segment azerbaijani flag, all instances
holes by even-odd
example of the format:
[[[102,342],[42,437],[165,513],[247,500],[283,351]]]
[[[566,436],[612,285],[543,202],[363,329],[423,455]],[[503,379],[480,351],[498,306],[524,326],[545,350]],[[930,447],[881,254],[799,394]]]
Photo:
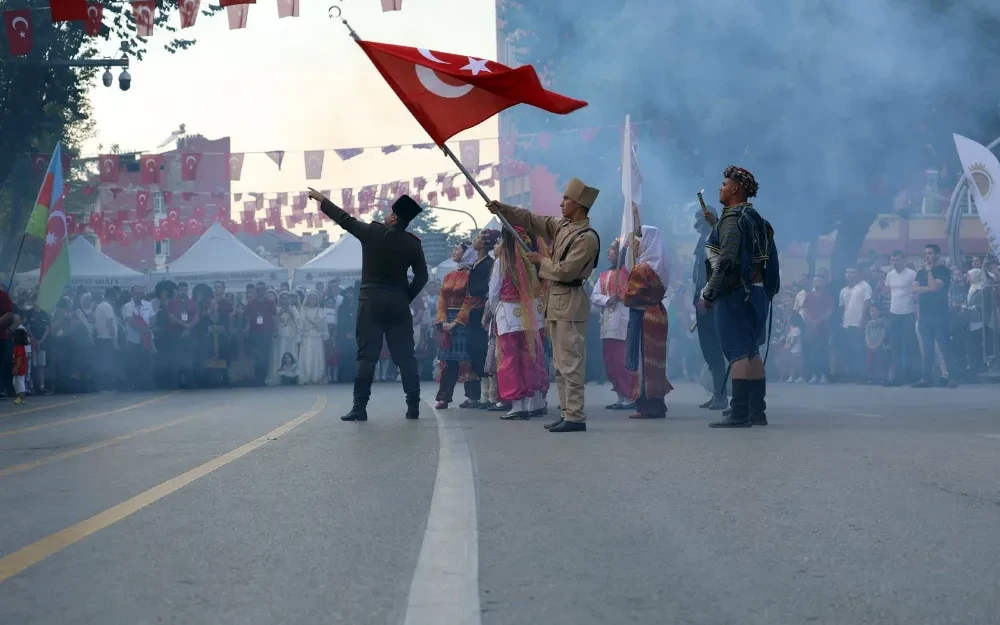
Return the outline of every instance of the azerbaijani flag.
[[[47,312],[53,311],[70,279],[70,266],[67,235],[67,224],[64,205],[64,189],[61,159],[61,145],[57,143],[49,164],[25,233],[44,240],[39,286],[37,299],[38,307]]]

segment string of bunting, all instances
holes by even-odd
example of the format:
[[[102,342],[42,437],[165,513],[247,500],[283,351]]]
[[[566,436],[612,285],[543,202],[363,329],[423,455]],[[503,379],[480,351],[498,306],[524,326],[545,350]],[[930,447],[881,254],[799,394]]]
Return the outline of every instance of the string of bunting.
[[[25,56],[31,53],[33,47],[34,27],[33,12],[49,9],[51,23],[68,23],[81,22],[87,35],[93,37],[99,36],[103,25],[104,9],[110,2],[97,2],[86,0],[51,0],[49,6],[31,7],[3,11],[4,22],[11,56]],[[152,37],[158,16],[158,0],[124,0],[113,4],[130,4],[137,37]],[[219,0],[219,4],[226,9],[230,31],[246,28],[251,5],[256,4],[256,0]],[[202,0],[184,0],[178,3],[177,11],[180,29],[186,29],[195,26],[200,10]],[[276,0],[279,18],[299,17],[300,0]],[[382,0],[383,11],[401,10],[401,0]]]
[[[114,242],[124,245],[148,238],[160,241],[201,235],[210,224],[219,223],[234,234],[241,231],[254,235],[270,230],[290,229],[299,226],[318,228],[324,225],[323,216],[309,208],[307,193],[301,192],[253,192],[232,194],[238,203],[246,195],[253,199],[242,201],[239,223],[232,220],[232,206],[224,201],[230,195],[224,192],[188,191],[178,192],[135,189],[135,209],[124,208],[122,203],[85,215],[67,214],[67,232],[72,235],[91,231],[98,236],[103,244]],[[323,194],[339,201],[344,209],[358,217],[366,215],[386,201],[393,201],[405,193],[423,203],[426,190],[426,201],[431,206],[444,198],[454,202],[462,192],[468,198],[476,197],[472,183],[465,183],[460,191],[453,183],[459,172],[443,172],[437,174],[355,188],[321,190]],[[155,219],[152,198],[157,191],[167,206],[166,218]],[[491,170],[491,177],[478,183],[487,187],[495,185],[496,165],[485,164],[476,173]],[[219,203],[180,206],[178,201],[191,202],[209,195]],[[116,200],[123,189],[101,187],[97,190],[108,190]],[[431,180],[444,187],[441,191],[427,191]],[[282,208],[290,206],[291,214],[282,216]],[[258,217],[257,212],[264,210],[266,216]]]

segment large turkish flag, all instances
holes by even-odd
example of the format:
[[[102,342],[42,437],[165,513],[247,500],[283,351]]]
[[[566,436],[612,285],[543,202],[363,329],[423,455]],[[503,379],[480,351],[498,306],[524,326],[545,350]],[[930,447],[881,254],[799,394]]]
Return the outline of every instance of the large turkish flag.
[[[570,98],[544,89],[534,69],[530,66],[511,68],[492,61],[423,49],[358,40],[359,44],[399,98],[439,146],[459,132],[477,125],[504,110],[520,103],[528,104],[555,114],[567,114],[586,106],[586,102]]]

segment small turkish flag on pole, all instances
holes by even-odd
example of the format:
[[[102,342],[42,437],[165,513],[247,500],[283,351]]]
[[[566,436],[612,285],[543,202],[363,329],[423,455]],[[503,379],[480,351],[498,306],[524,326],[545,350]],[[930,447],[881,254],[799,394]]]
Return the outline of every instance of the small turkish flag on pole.
[[[32,169],[39,175],[45,172],[52,154],[46,154],[36,153],[31,156]]]
[[[278,10],[279,18],[292,17],[299,17],[299,0],[278,0]]]
[[[99,156],[100,171],[99,176],[99,181],[103,183],[116,183],[119,179],[119,173],[120,157],[116,154],[103,154]]]
[[[197,178],[197,171],[201,157],[200,153],[189,152],[182,155],[182,168],[181,175],[182,181],[195,181]]]
[[[178,6],[182,29],[192,27],[195,25],[200,7],[200,0],[182,0]]]
[[[158,184],[160,181],[160,170],[162,163],[162,155],[152,154],[141,155],[140,161],[141,169],[141,182],[146,185],[153,184]]]
[[[306,179],[311,180],[317,180],[321,178],[324,158],[324,150],[304,151],[304,157],[306,173]]]
[[[99,3],[88,3],[86,11],[87,18],[85,22],[85,31],[88,36],[100,36],[101,28],[103,21],[103,5]]]
[[[33,44],[33,30],[31,18],[31,12],[28,8],[19,10],[9,10],[3,12],[4,22],[11,56],[24,56],[30,54]]]
[[[468,129],[521,102],[555,114],[567,114],[587,106],[586,102],[543,89],[535,70],[530,66],[511,68],[492,61],[423,49],[357,40],[361,47],[406,107],[439,146],[460,131]]]
[[[152,35],[156,14],[156,0],[132,0],[133,19],[136,25],[136,35],[140,37],[148,37]]]

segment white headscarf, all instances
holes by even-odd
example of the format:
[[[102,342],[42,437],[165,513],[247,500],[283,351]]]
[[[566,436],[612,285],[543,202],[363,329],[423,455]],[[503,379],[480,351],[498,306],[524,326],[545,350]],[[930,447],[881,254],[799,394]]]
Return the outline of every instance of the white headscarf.
[[[642,225],[637,264],[644,263],[650,266],[660,279],[665,289],[669,284],[669,278],[665,244],[662,238],[660,229],[652,226]]]
[[[471,269],[475,264],[478,258],[478,252],[470,245],[464,253],[460,264],[465,266]]]

